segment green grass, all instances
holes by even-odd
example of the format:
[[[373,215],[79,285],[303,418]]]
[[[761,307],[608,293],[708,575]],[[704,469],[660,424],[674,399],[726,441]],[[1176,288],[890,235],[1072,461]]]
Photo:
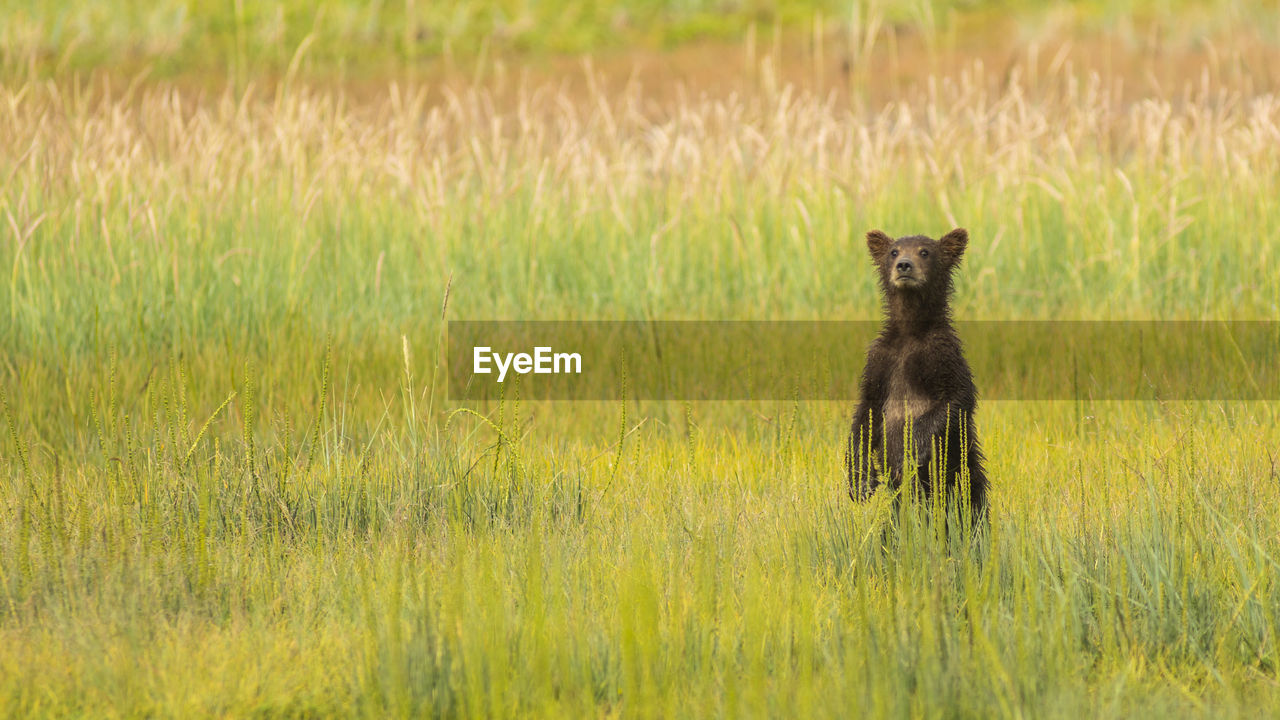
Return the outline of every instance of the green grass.
[[[662,47],[692,40],[742,36],[751,25],[800,25],[824,14],[829,18],[843,14],[840,4],[826,0],[801,0],[786,3],[634,0],[532,2],[528,0],[364,3],[351,0],[195,3],[184,0],[90,2],[74,0],[36,4],[8,1],[0,4],[0,16],[5,18],[6,69],[18,71],[33,57],[48,70],[63,72],[123,63],[167,75],[200,72],[229,73],[235,78],[248,71],[284,71],[298,55],[326,74],[408,67],[444,57],[468,57],[493,52],[563,53],[639,45]]]
[[[159,83],[107,92],[99,85],[13,83],[0,89],[0,502],[0,714],[12,716],[815,716],[1254,717],[1280,706],[1280,430],[1276,402],[984,402],[977,418],[994,483],[991,531],[980,549],[946,549],[913,513],[887,534],[888,501],[856,507],[844,499],[840,460],[850,403],[551,403],[505,402],[463,413],[443,395],[442,318],[875,318],[879,299],[860,235],[873,226],[898,234],[966,225],[973,239],[959,282],[955,313],[963,319],[1276,319],[1280,284],[1269,228],[1280,226],[1280,102],[1232,84],[1244,61],[1226,52],[1209,84],[1154,95],[1062,69],[1029,77],[973,68],[880,107],[756,85],[733,97],[692,95],[655,106],[635,86],[580,96],[551,86],[500,94],[397,86],[368,99],[302,83],[267,94],[184,94]]]
[[[1275,427],[1247,407],[1157,406],[1100,403],[1081,431],[1071,405],[991,405],[983,413],[993,475],[1000,480],[989,547],[979,558],[945,552],[909,517],[900,538],[881,549],[884,504],[853,508],[840,496],[836,454],[841,408],[807,408],[686,433],[658,418],[630,436],[619,455],[581,424],[608,416],[588,408],[541,420],[522,440],[489,452],[465,429],[414,439],[412,426],[384,432],[373,453],[341,432],[340,412],[321,425],[322,454],[300,446],[292,463],[280,444],[217,447],[184,461],[187,437],[169,444],[172,421],[133,430],[154,439],[132,447],[122,424],[103,422],[114,462],[86,461],[45,487],[20,490],[22,516],[6,525],[6,640],[0,696],[11,713],[234,714],[597,714],[845,714],[852,708],[877,714],[1046,715],[1250,715],[1276,702],[1277,478],[1253,448],[1277,441]],[[1134,432],[1149,433],[1151,447],[1135,447]],[[12,550],[26,532],[30,555]]]
[[[244,83],[263,74],[277,75],[299,67],[316,77],[358,80],[372,73],[412,73],[476,57],[512,56],[517,64],[531,57],[643,47],[669,48],[696,41],[740,39],[757,29],[845,36],[855,45],[878,32],[921,34],[934,44],[973,35],[971,47],[987,46],[1011,30],[1004,21],[1013,16],[1013,31],[1034,36],[1058,26],[1119,34],[1134,50],[1149,25],[1163,35],[1195,44],[1209,37],[1230,37],[1244,27],[1275,39],[1275,7],[1264,0],[1128,0],[1124,3],[1076,0],[1047,4],[1002,0],[912,0],[908,2],[812,0],[571,0],[562,3],[531,0],[400,0],[385,2],[279,0],[275,2],[163,0],[51,1],[0,0],[0,77],[57,77],[103,69],[208,82],[208,76]]]

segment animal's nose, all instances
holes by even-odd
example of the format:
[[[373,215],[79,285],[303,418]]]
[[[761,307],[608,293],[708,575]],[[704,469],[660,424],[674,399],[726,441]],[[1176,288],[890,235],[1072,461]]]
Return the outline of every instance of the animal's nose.
[[[896,264],[896,270],[903,272],[908,271],[912,269],[912,264],[908,261],[904,260],[900,261]]]

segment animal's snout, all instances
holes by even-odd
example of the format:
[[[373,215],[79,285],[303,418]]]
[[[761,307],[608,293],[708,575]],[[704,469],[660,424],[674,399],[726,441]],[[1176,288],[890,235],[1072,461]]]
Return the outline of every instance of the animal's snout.
[[[910,261],[904,260],[900,260],[895,266],[898,272],[908,272],[912,269],[912,265]]]

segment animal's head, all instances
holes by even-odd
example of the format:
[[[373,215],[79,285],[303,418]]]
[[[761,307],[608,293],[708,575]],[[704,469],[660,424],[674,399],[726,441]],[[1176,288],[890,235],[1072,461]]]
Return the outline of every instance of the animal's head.
[[[879,270],[885,292],[924,292],[935,288],[950,289],[950,272],[959,262],[968,242],[967,230],[958,227],[937,240],[920,235],[902,237],[895,240],[880,230],[873,230],[867,234],[868,249]]]

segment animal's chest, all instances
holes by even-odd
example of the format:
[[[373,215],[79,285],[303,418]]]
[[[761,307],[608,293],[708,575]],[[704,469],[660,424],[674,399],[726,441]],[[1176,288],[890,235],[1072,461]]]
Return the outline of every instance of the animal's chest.
[[[887,391],[882,409],[886,423],[890,426],[900,426],[909,417],[913,422],[929,410],[932,403],[931,399],[918,388],[911,378],[907,370],[909,355],[904,353],[894,362],[887,379]]]

